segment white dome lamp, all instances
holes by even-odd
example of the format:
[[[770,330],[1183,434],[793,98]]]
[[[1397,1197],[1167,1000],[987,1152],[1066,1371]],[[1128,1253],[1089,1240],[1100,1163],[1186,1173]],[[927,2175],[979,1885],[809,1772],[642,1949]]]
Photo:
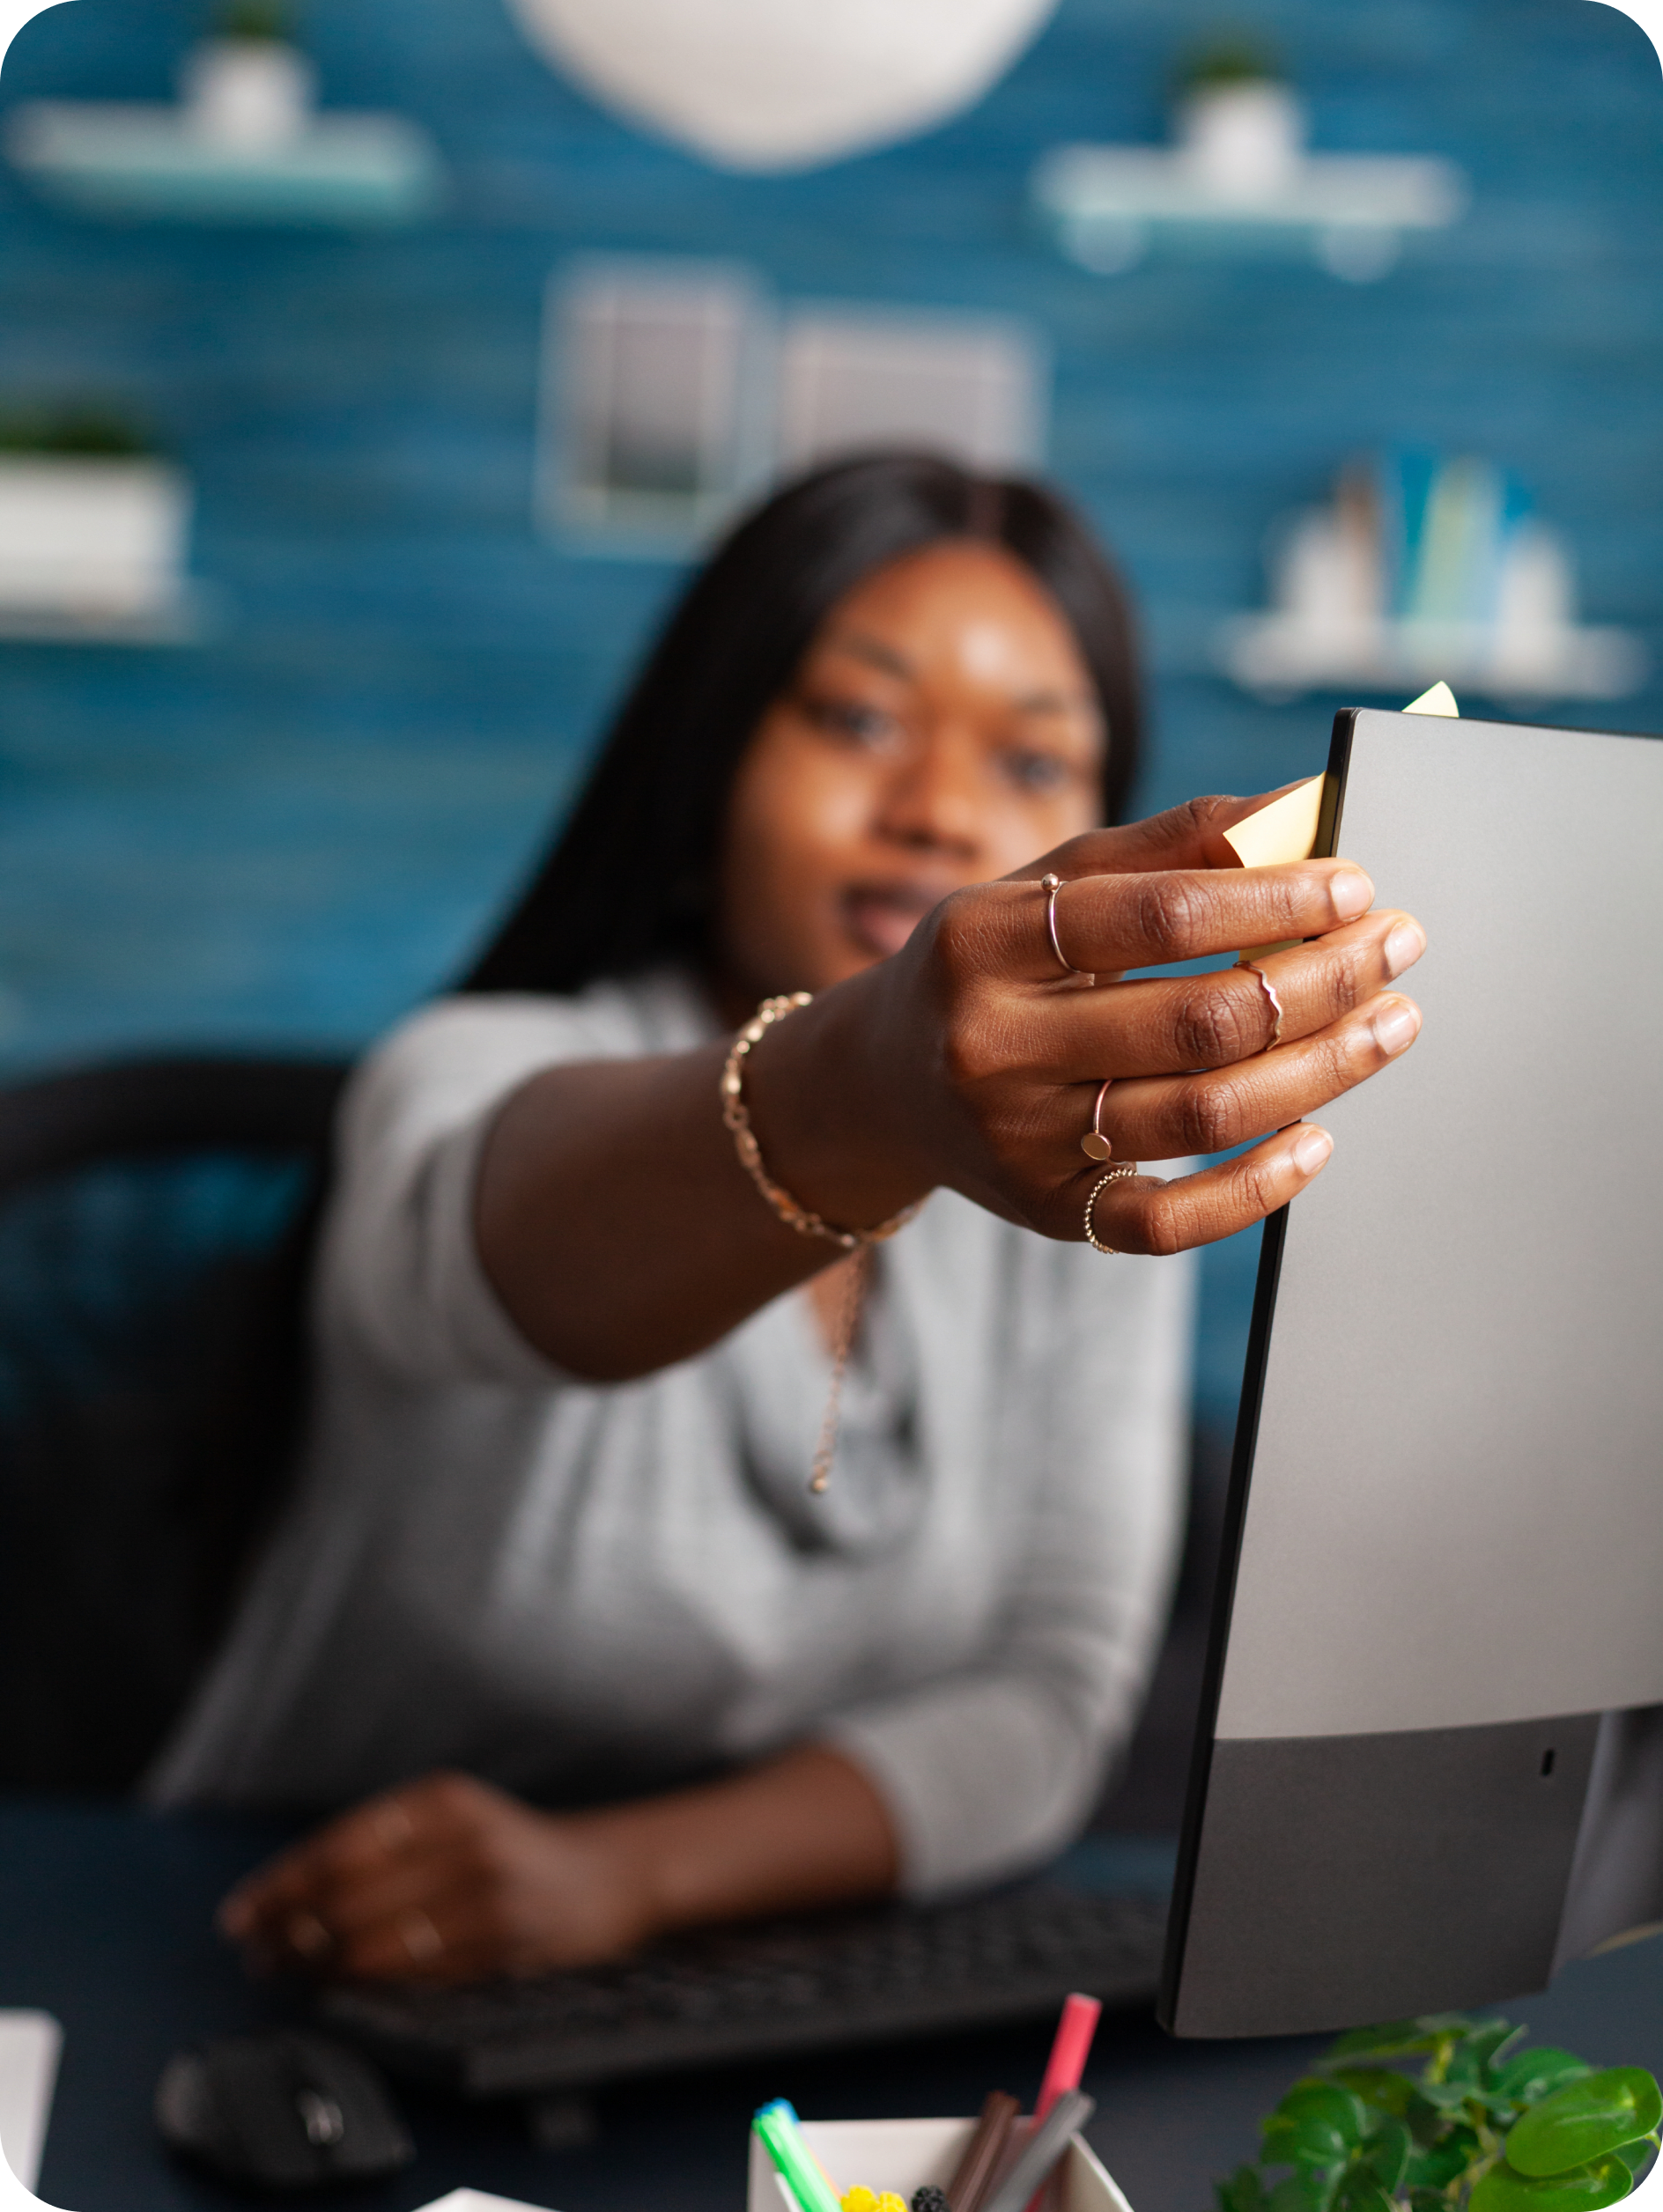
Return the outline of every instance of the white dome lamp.
[[[507,0],[525,35],[547,60],[604,105],[728,169],[777,173],[825,164],[919,134],[970,106],[999,78],[1052,12],[1057,0]]]

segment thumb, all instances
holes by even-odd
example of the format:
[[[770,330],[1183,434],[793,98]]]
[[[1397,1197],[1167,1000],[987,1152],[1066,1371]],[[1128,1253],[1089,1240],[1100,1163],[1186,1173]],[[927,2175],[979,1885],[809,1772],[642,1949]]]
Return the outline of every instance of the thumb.
[[[1223,795],[1203,796],[1142,821],[1084,833],[1016,872],[1007,881],[1033,881],[1052,871],[1068,878],[1086,874],[1142,874],[1177,869],[1239,867],[1243,864],[1225,839],[1224,832],[1310,778],[1301,778],[1276,789],[1245,798]]]

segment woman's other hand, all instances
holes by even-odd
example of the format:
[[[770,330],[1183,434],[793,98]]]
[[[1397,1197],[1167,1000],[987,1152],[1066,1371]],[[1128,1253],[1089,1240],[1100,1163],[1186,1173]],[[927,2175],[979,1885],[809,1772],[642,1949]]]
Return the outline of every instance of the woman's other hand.
[[[537,1812],[499,1789],[461,1773],[435,1773],[357,1807],[244,1880],[221,1904],[217,1923],[257,1967],[296,1969],[333,1978],[454,1982],[581,1966],[619,1955],[672,1928],[886,1893],[894,1885],[898,1856],[888,1814],[865,1774],[839,1751],[810,1744],[723,1781],[619,1806],[566,1815]]]
[[[649,1932],[647,1900],[637,1868],[625,1854],[611,1853],[583,1821],[539,1813],[492,1786],[460,1773],[437,1773],[357,1807],[247,1879],[222,1904],[217,1923],[258,1966],[294,1968],[343,1978],[458,1980],[588,1963],[627,1950]]]
[[[1252,1147],[1231,1161],[1170,1182],[1142,1176],[1110,1183],[1096,1203],[1097,1234],[1121,1251],[1163,1254],[1211,1242],[1259,1220],[1296,1196],[1326,1164],[1332,1139],[1303,1118],[1377,1073],[1415,1041],[1420,1010],[1390,985],[1425,948],[1421,927],[1405,913],[1372,911],[1373,884],[1343,859],[1246,870],[1236,866],[1222,833],[1266,800],[1201,800],[1149,821],[1078,837],[1013,876],[950,896],[892,959],[842,985],[752,1057],[750,1080],[757,1126],[791,1132],[791,1152],[774,1143],[773,1171],[832,1219],[874,1219],[942,1182],[1007,1217],[1057,1238],[1080,1239],[1084,1198],[1103,1169],[1080,1151],[1103,1079],[1111,1078],[1100,1123],[1116,1161],[1157,1161]],[[1282,1012],[1252,969],[1122,982],[1125,972],[1297,940],[1261,963]],[[861,1134],[878,1125],[891,1136],[890,1178],[849,1177],[847,1162],[874,1157]],[[1055,922],[1067,962],[1098,980],[1063,973],[1048,940],[1043,875],[1061,876]],[[814,1054],[856,1081],[818,1080],[794,1057]]]

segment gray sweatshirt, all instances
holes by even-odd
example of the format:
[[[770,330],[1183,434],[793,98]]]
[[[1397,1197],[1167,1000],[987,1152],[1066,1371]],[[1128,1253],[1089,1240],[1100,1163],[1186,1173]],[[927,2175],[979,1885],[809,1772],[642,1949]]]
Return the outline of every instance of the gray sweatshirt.
[[[481,1271],[470,1203],[481,1138],[506,1095],[556,1063],[689,1049],[714,1035],[713,1014],[686,980],[669,973],[569,998],[488,997],[440,1002],[403,1023],[361,1067],[347,1095],[315,1291],[319,1381],[299,1486],[213,1671],[150,1779],[158,1803],[323,1808],[443,1766],[460,1766],[547,1803],[588,1803],[676,1785],[808,1738],[833,1743],[869,1776],[897,1824],[907,1891],[930,1896],[1040,1862],[1076,1831],[1132,1723],[1160,1635],[1179,1533],[1193,1274],[1189,1263],[1112,1257],[1031,1235],[944,1191],[880,1254],[828,1494],[806,1490],[831,1368],[805,1296],[782,1296],[701,1355],[624,1385],[596,1386],[564,1375],[521,1338]],[[735,1174],[735,1205],[762,1204]]]

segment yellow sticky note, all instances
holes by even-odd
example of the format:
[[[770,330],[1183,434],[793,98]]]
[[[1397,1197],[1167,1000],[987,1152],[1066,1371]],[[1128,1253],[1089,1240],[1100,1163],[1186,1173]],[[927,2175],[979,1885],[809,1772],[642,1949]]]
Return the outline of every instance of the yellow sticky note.
[[[1460,710],[1454,696],[1446,682],[1439,681],[1401,710],[1406,713],[1460,719]]]
[[[1310,858],[1317,838],[1325,777],[1318,774],[1224,832],[1225,840],[1246,867],[1292,863]],[[1238,965],[1246,965],[1290,947],[1299,940],[1286,940],[1282,943],[1245,948],[1239,955]]]
[[[1245,867],[1292,863],[1310,858],[1317,837],[1325,777],[1319,775],[1307,780],[1224,832],[1224,838]]]

